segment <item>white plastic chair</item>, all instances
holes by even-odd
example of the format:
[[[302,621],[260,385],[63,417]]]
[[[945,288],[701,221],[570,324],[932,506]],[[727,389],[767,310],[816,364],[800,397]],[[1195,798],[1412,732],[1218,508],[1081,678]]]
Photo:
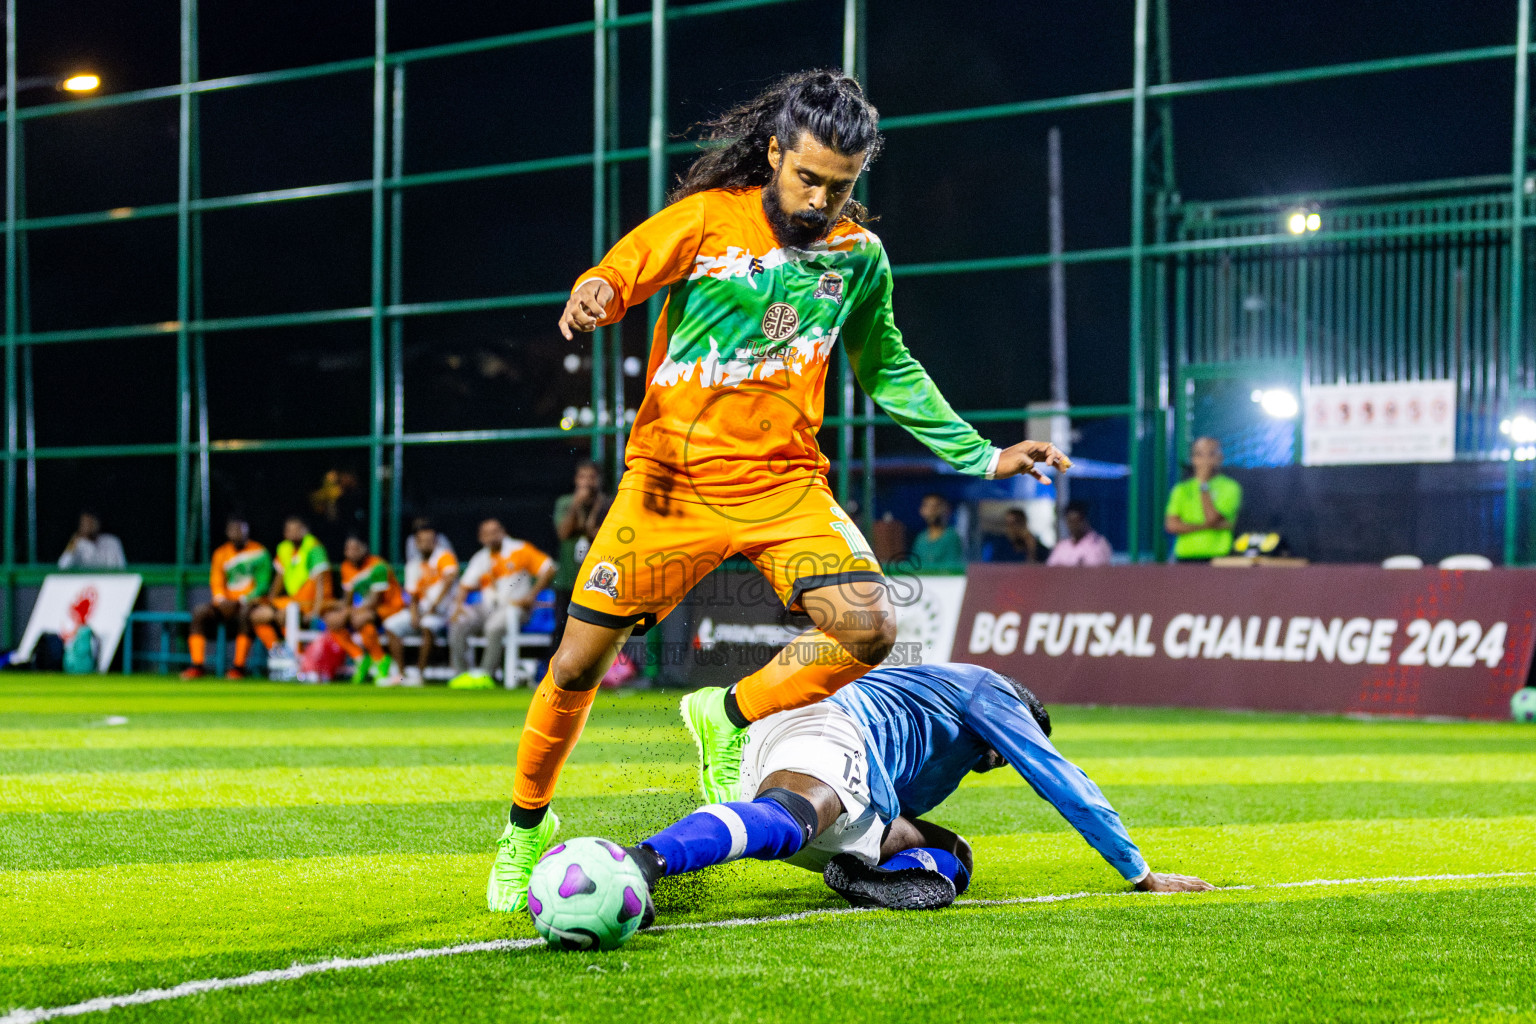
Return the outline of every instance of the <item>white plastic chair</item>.
[[[1478,554],[1459,554],[1446,557],[1438,563],[1438,568],[1445,570],[1470,570],[1479,571],[1490,570],[1494,567],[1492,561],[1485,556]]]
[[[1409,554],[1390,556],[1381,563],[1382,569],[1420,569],[1424,568],[1424,561],[1418,556]]]

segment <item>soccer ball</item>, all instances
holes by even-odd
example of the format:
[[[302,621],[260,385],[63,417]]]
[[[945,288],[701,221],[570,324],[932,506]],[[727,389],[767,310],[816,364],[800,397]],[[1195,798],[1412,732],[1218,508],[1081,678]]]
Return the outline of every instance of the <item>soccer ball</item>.
[[[1516,691],[1513,695],[1510,702],[1512,716],[1517,722],[1536,723],[1536,687],[1527,686]]]
[[[559,844],[547,852],[533,870],[528,889],[528,906],[536,931],[553,948],[572,950],[617,949],[637,931],[650,903],[649,889],[637,864],[620,845],[595,837],[580,837]]]

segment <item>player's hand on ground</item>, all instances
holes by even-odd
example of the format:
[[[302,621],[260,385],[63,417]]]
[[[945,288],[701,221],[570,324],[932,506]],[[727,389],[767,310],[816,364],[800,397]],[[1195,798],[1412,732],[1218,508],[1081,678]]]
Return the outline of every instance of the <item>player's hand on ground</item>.
[[[1150,873],[1134,887],[1139,891],[1164,893],[1205,891],[1214,890],[1214,886],[1197,877],[1168,873]]]
[[[606,314],[607,309],[614,296],[614,290],[606,281],[594,278],[581,283],[572,293],[559,320],[559,327],[566,340],[573,340],[575,332],[588,333],[593,331]]]
[[[994,478],[1001,479],[1021,474],[1028,474],[1043,482],[1050,481],[1038,466],[1043,463],[1062,473],[1071,467],[1071,460],[1055,446],[1048,442],[1027,440],[1003,450],[1000,454]]]

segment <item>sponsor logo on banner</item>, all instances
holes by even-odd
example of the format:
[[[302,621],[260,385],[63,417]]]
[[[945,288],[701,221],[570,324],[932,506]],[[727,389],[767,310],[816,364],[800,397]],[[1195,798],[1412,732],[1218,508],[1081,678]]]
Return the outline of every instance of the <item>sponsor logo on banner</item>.
[[[91,574],[57,573],[45,578],[14,659],[19,662],[30,658],[38,638],[44,633],[55,633],[67,642],[84,625],[88,625],[99,642],[97,657],[98,669],[104,672],[109,668],[142,584],[142,576],[126,573]]]
[[[1449,380],[1302,386],[1302,404],[1304,412],[1303,463],[1307,465],[1450,462],[1455,456],[1456,382]]]

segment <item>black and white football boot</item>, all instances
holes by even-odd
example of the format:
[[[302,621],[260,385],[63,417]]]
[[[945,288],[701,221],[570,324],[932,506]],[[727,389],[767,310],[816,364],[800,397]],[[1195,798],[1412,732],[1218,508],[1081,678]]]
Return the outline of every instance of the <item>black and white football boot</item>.
[[[839,854],[831,859],[824,870],[824,882],[854,907],[875,907],[897,910],[933,910],[950,906],[957,897],[955,884],[940,871],[917,867],[910,867],[891,870],[870,866],[851,854]]]

